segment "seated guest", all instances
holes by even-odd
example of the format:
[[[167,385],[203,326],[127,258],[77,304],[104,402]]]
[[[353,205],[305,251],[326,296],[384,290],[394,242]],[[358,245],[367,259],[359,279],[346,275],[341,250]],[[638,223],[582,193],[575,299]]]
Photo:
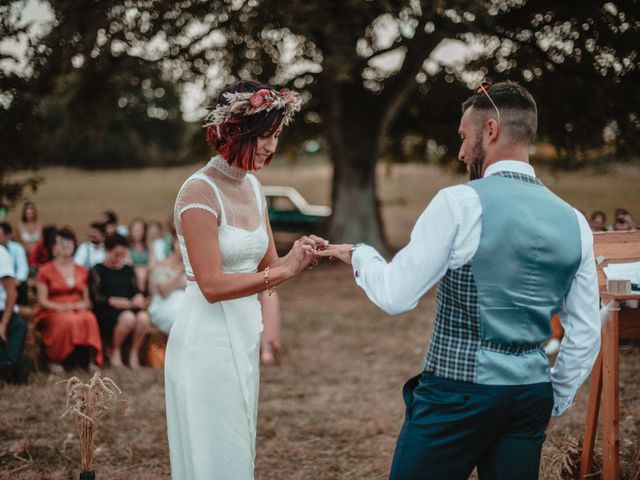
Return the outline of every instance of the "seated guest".
[[[589,223],[592,231],[595,232],[603,231],[607,231],[606,220],[606,214],[601,211],[595,211],[591,213],[591,214]]]
[[[125,263],[129,255],[129,245],[126,238],[117,233],[105,239],[106,255],[105,260],[93,268],[90,275],[90,290],[103,341],[103,345],[110,346],[109,360],[112,366],[119,367],[123,365],[121,349],[125,340],[132,336],[129,358],[129,366],[133,368],[139,368],[139,351],[150,327],[149,316],[145,310],[145,299],[138,289],[137,282],[133,268]]]
[[[613,231],[627,231],[636,229],[635,223],[630,213],[624,208],[616,208],[614,216]]]
[[[55,238],[57,231],[57,227],[54,225],[47,225],[42,230],[42,237],[35,249],[28,257],[30,269],[37,270],[40,266],[52,260],[53,260],[53,246],[55,242]]]
[[[552,316],[551,323],[551,330],[552,334],[551,337],[546,344],[544,348],[545,353],[549,356],[553,355],[559,352],[562,339],[564,335],[564,330],[562,326],[558,314]]]
[[[146,223],[141,217],[136,217],[129,223],[129,237],[128,235],[130,258],[130,263],[133,267],[135,272],[139,291],[146,293],[149,268],[148,267],[150,254],[148,250],[146,234],[148,229]]]
[[[27,282],[29,271],[27,256],[25,249],[21,244],[13,240],[12,235],[13,232],[10,224],[6,222],[0,222],[0,245],[4,246],[10,254],[13,260],[13,264],[18,298],[17,296],[16,304],[21,307],[26,307],[28,304],[28,286]]]
[[[18,230],[19,234],[19,240],[25,247],[28,254],[32,254],[40,241],[42,236],[42,229],[38,221],[38,215],[36,207],[33,202],[26,202],[23,206],[21,220]]]
[[[106,253],[104,243],[106,236],[106,232],[104,224],[97,222],[92,222],[89,227],[88,236],[88,241],[81,243],[78,247],[74,256],[74,262],[90,271],[95,265],[103,262],[106,256]]]
[[[29,360],[23,353],[27,329],[27,322],[14,311],[17,295],[13,267],[13,261],[10,254],[4,246],[0,246],[0,381],[12,383],[26,383],[29,371]]]
[[[173,247],[173,243],[177,233],[173,213],[168,218],[166,222],[166,233],[164,237],[164,251],[166,256],[172,251]]]
[[[260,362],[266,365],[273,364],[281,350],[281,325],[279,299],[276,291],[271,296],[262,291],[258,296],[261,305],[264,328],[260,340]]]
[[[105,226],[107,236],[110,236],[116,233],[126,237],[128,234],[128,230],[126,226],[118,223],[118,218],[115,212],[111,210],[106,210],[101,215],[101,221]]]
[[[153,268],[155,262],[159,262],[167,258],[168,254],[166,247],[164,238],[162,236],[162,226],[160,222],[156,220],[152,220],[147,223],[147,247],[150,254],[150,268]]]
[[[75,264],[73,260],[73,255],[76,245],[75,235],[69,229],[63,228],[57,232],[54,248],[54,260],[45,264],[39,269],[36,280],[38,296],[38,311],[36,315],[36,323],[43,330],[43,342],[45,347],[51,373],[60,374],[64,373],[62,362],[66,361],[75,350],[86,354],[90,370],[97,370],[102,364],[102,344],[97,321],[91,310],[88,287],[88,270]]]
[[[150,291],[152,298],[149,308],[152,323],[165,333],[168,334],[178,314],[179,309],[184,293],[186,285],[186,276],[179,245],[176,237],[174,244],[174,249],[166,259],[156,263],[150,274]]]

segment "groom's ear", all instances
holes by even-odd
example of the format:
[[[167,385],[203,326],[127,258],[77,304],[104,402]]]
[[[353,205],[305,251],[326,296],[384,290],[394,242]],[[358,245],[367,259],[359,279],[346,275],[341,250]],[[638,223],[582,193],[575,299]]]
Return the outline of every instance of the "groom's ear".
[[[484,121],[483,127],[483,131],[480,133],[484,135],[486,133],[489,143],[494,143],[498,141],[501,136],[501,132],[499,122],[494,118],[489,118]]]

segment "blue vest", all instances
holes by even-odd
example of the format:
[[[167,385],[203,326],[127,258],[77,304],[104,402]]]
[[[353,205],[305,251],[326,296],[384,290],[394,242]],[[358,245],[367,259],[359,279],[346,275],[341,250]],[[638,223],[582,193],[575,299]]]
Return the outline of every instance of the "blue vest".
[[[467,184],[478,193],[482,208],[482,229],[478,250],[469,263],[455,270],[449,270],[441,281],[437,292],[437,316],[425,363],[425,370],[446,378],[489,385],[518,385],[549,381],[549,363],[541,345],[550,335],[550,318],[560,309],[581,261],[581,241],[579,224],[572,207],[548,190],[537,178],[512,172],[499,173]]]

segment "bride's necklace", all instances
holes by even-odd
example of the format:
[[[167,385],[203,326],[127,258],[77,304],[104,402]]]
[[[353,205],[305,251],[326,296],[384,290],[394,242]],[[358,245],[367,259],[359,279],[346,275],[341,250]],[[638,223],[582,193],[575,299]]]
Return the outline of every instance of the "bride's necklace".
[[[238,181],[243,180],[247,173],[247,171],[237,167],[228,164],[228,163],[224,158],[219,155],[215,155],[208,163],[208,166],[212,167],[227,177],[233,180]]]

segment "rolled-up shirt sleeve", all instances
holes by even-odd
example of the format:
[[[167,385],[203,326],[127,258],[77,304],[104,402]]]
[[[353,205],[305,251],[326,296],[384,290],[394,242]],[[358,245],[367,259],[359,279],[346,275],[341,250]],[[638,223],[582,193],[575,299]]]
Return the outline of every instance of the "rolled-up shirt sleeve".
[[[564,329],[564,335],[559,353],[554,366],[551,370],[551,377],[554,393],[554,406],[552,412],[552,416],[559,416],[570,406],[576,391],[589,375],[599,351],[600,347],[601,325],[599,309],[599,294],[597,272],[593,250],[593,237],[586,220],[581,214],[577,214],[580,223],[582,246],[582,260],[568,293],[563,302],[563,307],[560,313],[560,321]]]
[[[424,294],[443,277],[448,268],[449,258],[457,229],[456,211],[452,206],[446,191],[440,191],[419,218],[412,232],[409,244],[398,253],[391,262],[387,262],[374,248],[364,245],[354,251],[352,262],[356,283],[364,290],[371,301],[389,314],[399,314],[413,309]]]

